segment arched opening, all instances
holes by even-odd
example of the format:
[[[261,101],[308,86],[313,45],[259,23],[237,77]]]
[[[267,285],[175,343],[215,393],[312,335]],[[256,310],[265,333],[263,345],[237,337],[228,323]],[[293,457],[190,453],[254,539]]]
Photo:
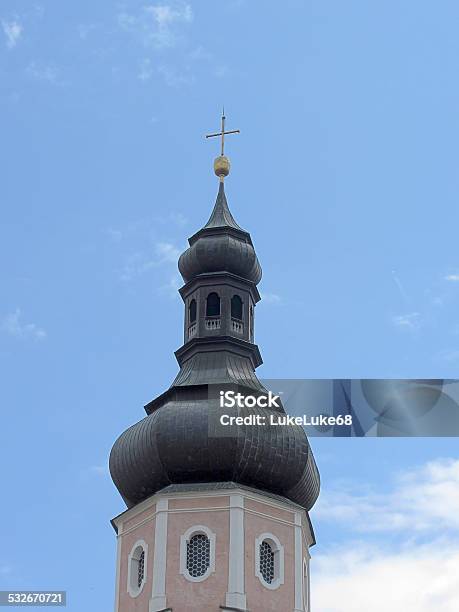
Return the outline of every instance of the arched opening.
[[[146,545],[143,541],[139,541],[134,546],[129,556],[128,577],[128,591],[131,597],[137,597],[142,590],[146,579]]]
[[[217,293],[213,292],[207,296],[206,305],[206,316],[216,316],[220,315],[220,298]]]
[[[189,528],[180,538],[180,572],[189,582],[201,582],[207,579],[211,574],[215,572],[215,550],[216,534],[212,532],[209,528],[203,525],[196,525]]]
[[[242,320],[243,316],[243,304],[242,300],[239,295],[234,295],[231,300],[231,317],[235,319]]]
[[[192,299],[189,305],[189,322],[193,324],[196,320],[197,311],[197,307],[196,300]]]
[[[284,549],[277,537],[272,534],[265,533],[259,536],[255,542],[255,572],[261,583],[266,589],[277,589],[280,585],[284,583]]]

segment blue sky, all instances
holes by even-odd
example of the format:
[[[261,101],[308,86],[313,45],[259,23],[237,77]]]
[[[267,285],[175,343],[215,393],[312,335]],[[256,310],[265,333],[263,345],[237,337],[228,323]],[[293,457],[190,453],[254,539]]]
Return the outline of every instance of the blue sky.
[[[142,406],[168,386],[178,370],[172,352],[181,345],[182,317],[176,261],[189,236],[207,220],[218,189],[211,165],[219,145],[202,137],[219,126],[220,107],[225,103],[229,128],[242,130],[227,141],[233,170],[227,182],[227,196],[236,220],[251,233],[264,271],[255,332],[265,363],[258,371],[262,377],[457,377],[459,363],[458,146],[459,141],[457,68],[459,7],[454,1],[317,2],[251,3],[243,0],[223,2],[15,2],[4,0],[0,8],[1,236],[0,369],[2,373],[3,433],[1,449],[4,501],[0,515],[0,583],[3,588],[68,588],[71,612],[108,609],[113,597],[115,542],[109,520],[124,507],[106,472],[107,455],[116,435],[143,416]],[[459,594],[443,576],[434,595],[425,594],[425,567],[429,558],[438,573],[459,572],[458,523],[451,513],[438,517],[439,508],[458,508],[459,468],[456,440],[313,440],[323,480],[323,494],[315,512],[317,539],[313,597],[319,612],[363,612],[372,595],[329,601],[330,584],[342,579],[343,593],[357,583],[373,584],[386,571],[424,589],[414,607],[413,594],[397,591],[396,600],[371,600],[372,612],[389,603],[393,612],[454,611]]]

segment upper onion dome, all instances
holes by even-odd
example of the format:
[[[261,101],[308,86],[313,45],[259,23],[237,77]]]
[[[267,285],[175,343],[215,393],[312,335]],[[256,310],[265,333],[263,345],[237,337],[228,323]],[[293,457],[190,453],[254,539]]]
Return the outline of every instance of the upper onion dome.
[[[242,229],[235,221],[229,209],[225,194],[223,181],[221,181],[217,198],[214,208],[207,224],[189,239],[190,246],[180,257],[178,265],[181,275],[186,283],[198,275],[215,272],[228,272],[258,284],[261,279],[262,271],[253,246],[250,234]]]

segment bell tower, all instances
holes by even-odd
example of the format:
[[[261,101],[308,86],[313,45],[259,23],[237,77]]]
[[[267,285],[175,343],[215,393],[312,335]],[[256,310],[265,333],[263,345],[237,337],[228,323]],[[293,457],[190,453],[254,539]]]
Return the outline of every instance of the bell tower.
[[[220,336],[253,342],[254,323],[253,325],[254,308],[260,297],[256,287],[261,278],[261,268],[255,253],[250,235],[239,227],[229,211],[224,188],[224,182],[221,180],[215,205],[209,220],[206,225],[189,239],[190,248],[179,258],[179,269],[186,283],[180,291],[186,307],[184,342],[197,338],[207,338]]]
[[[223,183],[231,165],[224,153],[224,136],[239,130],[226,131],[224,114],[220,133],[208,135],[221,137],[222,149],[213,166],[220,183],[216,202],[207,224],[189,238],[189,247],[180,257],[178,266],[185,285],[179,290],[184,303],[184,344],[175,352],[180,369],[170,388],[145,406],[147,416],[124,432],[116,441],[110,455],[111,476],[128,508],[112,521],[118,540],[115,612],[309,612],[309,549],[315,542],[308,512],[318,496],[320,483],[318,471],[304,430],[297,426],[269,426],[269,415],[284,408],[220,407],[219,392],[230,388],[254,397],[268,394],[254,372],[263,360],[254,339],[255,306],[260,299],[257,285],[261,279],[261,270],[250,235],[237,224],[229,209]],[[264,425],[244,425],[244,418],[255,414]],[[222,426],[221,413],[235,418],[231,426]]]

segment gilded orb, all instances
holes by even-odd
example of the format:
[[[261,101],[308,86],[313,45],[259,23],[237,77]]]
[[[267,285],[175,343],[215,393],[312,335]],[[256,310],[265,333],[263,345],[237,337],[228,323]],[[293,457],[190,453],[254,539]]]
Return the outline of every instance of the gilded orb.
[[[227,176],[230,170],[230,163],[228,157],[221,155],[215,159],[214,164],[214,171],[217,176],[221,178]]]

